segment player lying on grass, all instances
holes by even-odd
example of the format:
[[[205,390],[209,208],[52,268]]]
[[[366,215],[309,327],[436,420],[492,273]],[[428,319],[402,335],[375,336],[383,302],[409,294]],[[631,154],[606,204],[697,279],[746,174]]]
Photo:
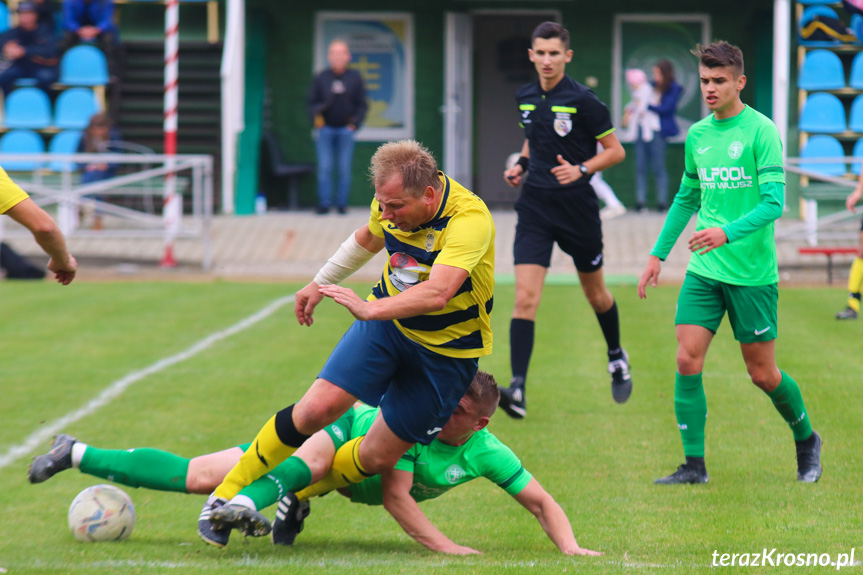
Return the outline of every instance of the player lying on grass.
[[[452,416],[430,445],[416,445],[403,456],[394,470],[373,477],[340,491],[354,502],[384,506],[408,534],[430,550],[456,554],[478,553],[474,549],[456,544],[439,531],[420,510],[416,503],[440,496],[450,489],[478,477],[485,477],[499,485],[535,516],[549,537],[563,553],[571,555],[597,555],[602,554],[579,547],[564,511],[521,464],[518,458],[486,428],[498,402],[499,392],[492,375],[479,371]],[[229,504],[210,496],[200,516],[199,531],[206,542],[220,547],[227,544],[231,526],[239,528],[248,535],[264,535],[270,532],[270,522],[257,511],[279,501],[279,509],[272,527],[274,543],[292,544],[308,512],[308,503],[298,501],[314,494],[314,488],[304,489],[328,473],[339,447],[368,430],[379,410],[358,403],[334,424],[315,434],[292,456],[269,473],[245,488]],[[210,494],[249,446],[240,446],[190,459],[155,449],[103,450],[82,443],[65,434],[57,437],[49,453],[35,458],[28,473],[30,482],[39,483],[68,468],[77,467],[82,472],[130,486],[161,490],[205,494]]]

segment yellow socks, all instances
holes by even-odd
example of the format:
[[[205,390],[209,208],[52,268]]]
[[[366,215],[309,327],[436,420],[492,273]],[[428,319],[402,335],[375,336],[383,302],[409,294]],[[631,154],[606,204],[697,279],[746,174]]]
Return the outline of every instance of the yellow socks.
[[[854,261],[851,266],[848,284],[849,297],[847,305],[855,311],[860,312],[860,300],[861,288],[863,288],[863,259],[858,257]]]
[[[331,469],[326,476],[316,483],[295,494],[301,502],[309,499],[349,485],[354,483],[358,483],[371,476],[360,465],[358,453],[360,444],[365,436],[360,436],[347,442],[336,452]]]
[[[214,492],[215,496],[228,500],[232,498],[242,489],[277,466],[295,452],[297,448],[286,445],[280,440],[276,430],[276,416],[273,416],[258,433],[248,450],[244,453],[240,460],[228,474]]]

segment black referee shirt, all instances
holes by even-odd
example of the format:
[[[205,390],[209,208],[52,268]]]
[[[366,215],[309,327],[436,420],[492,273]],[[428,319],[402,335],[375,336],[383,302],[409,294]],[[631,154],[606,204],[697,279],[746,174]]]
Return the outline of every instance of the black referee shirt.
[[[589,178],[583,178],[568,186],[561,185],[551,171],[558,163],[556,158],[558,154],[574,165],[596,156],[597,140],[614,131],[608,109],[590,89],[566,76],[549,92],[543,91],[538,80],[519,89],[516,96],[520,114],[520,123],[524,128],[529,145],[530,159],[526,185],[547,189],[577,188],[589,184]]]

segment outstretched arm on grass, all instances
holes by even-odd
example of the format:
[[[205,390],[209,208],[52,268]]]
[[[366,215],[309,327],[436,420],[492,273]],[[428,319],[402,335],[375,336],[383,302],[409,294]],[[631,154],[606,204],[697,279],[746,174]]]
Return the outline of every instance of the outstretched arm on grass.
[[[582,548],[578,545],[569,521],[564,511],[554,499],[533,477],[525,488],[514,497],[517,501],[535,516],[548,536],[562,552],[568,555],[585,555],[594,556],[603,555],[603,553]]]
[[[413,473],[400,470],[391,470],[382,474],[383,500],[383,505],[408,535],[427,548],[433,551],[459,555],[476,554],[480,552],[468,547],[456,544],[439,531],[423,513],[416,502],[410,494],[410,490],[413,484]]]

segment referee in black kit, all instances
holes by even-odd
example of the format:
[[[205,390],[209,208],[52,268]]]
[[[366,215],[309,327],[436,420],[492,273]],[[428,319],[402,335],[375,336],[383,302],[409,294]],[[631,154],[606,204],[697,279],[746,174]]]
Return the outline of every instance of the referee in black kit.
[[[526,172],[526,181],[515,207],[518,217],[514,247],[516,295],[510,331],[512,380],[509,388],[501,388],[500,406],[513,418],[523,418],[526,414],[525,383],[534,341],[534,324],[554,243],[573,258],[584,293],[595,312],[608,346],[608,365],[614,401],[622,404],[629,398],[632,387],[628,356],[621,346],[617,306],[603,279],[603,243],[597,196],[590,184],[590,175],[620,163],[625,157],[625,151],[615,135],[608,110],[593,92],[565,74],[565,66],[572,58],[567,30],[555,22],[544,22],[534,30],[529,54],[540,79],[521,88],[517,94],[521,122],[526,136],[518,163],[503,173],[509,186],[518,186]],[[597,155],[597,142],[602,143],[604,150]]]

